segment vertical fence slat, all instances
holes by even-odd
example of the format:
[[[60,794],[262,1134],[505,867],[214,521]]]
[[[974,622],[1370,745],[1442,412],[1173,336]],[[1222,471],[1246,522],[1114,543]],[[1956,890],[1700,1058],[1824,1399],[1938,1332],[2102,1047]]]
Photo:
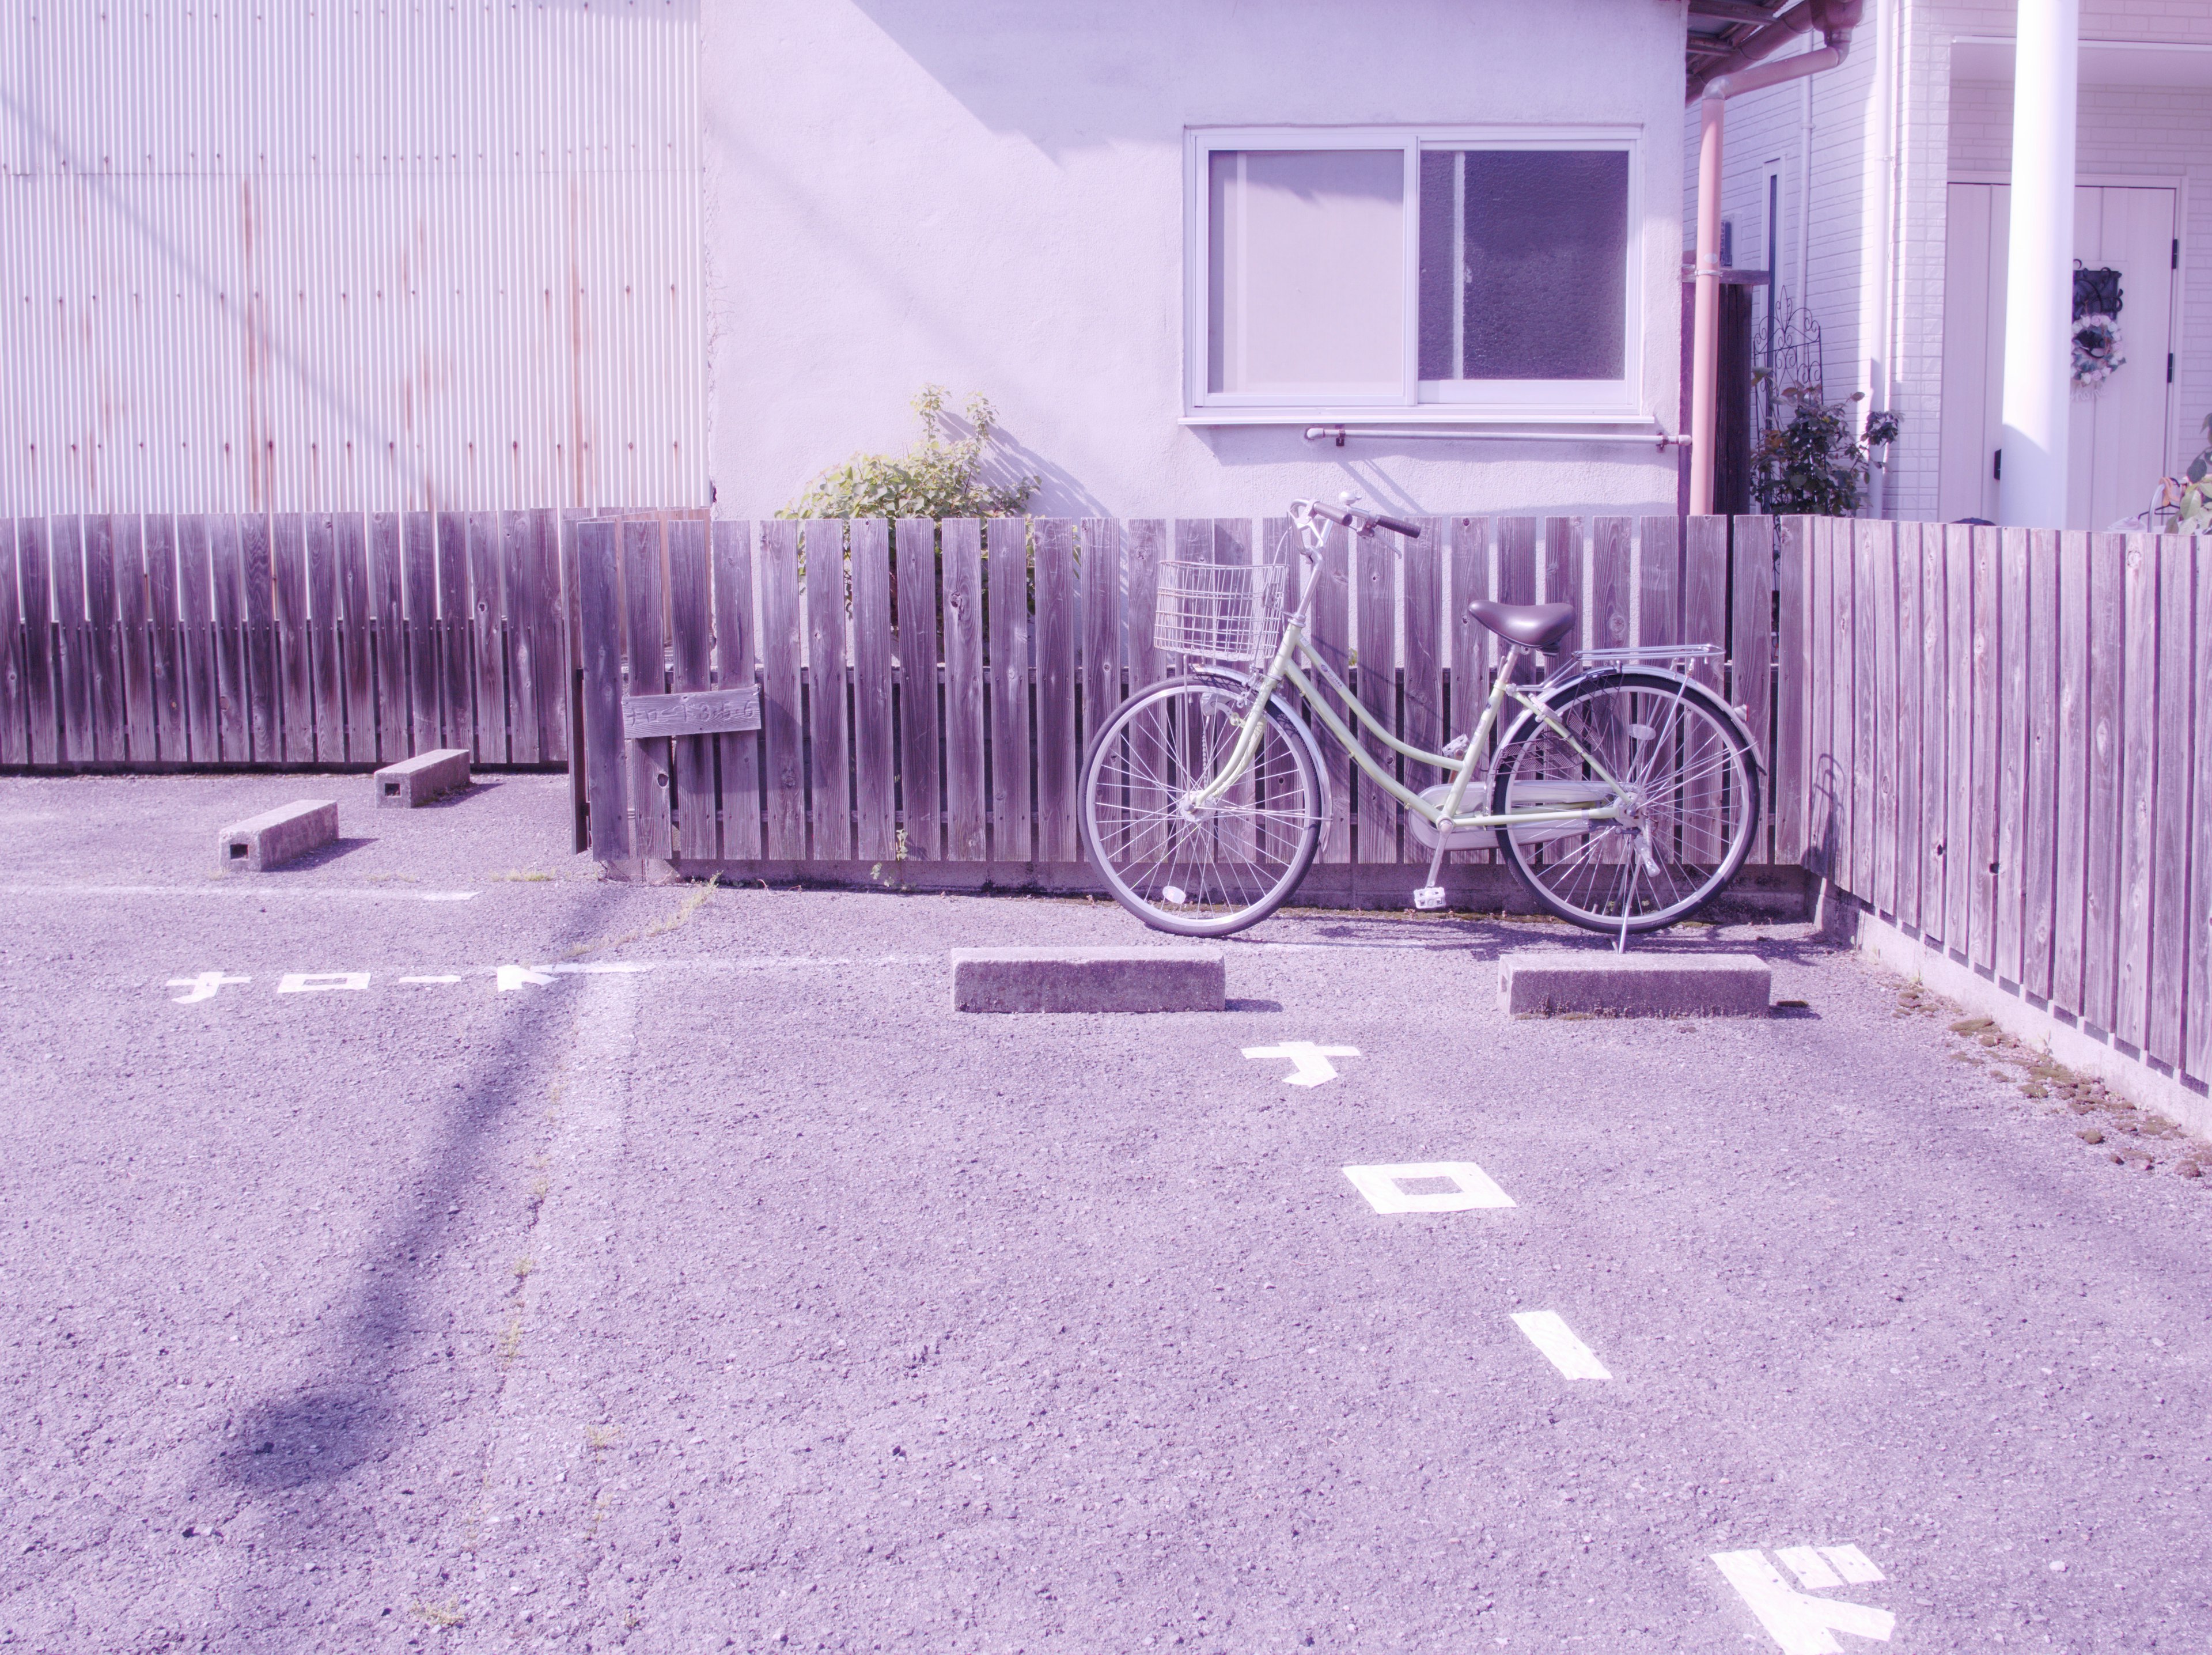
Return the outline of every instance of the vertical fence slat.
[[[727,691],[757,685],[752,525],[750,521],[714,520],[710,529],[714,609],[714,642],[719,687]],[[754,860],[762,855],[761,732],[757,730],[725,733],[719,739],[719,799],[723,855],[729,860]],[[842,636],[841,602],[839,634],[839,704],[842,715]]]
[[[2058,713],[2057,535],[2056,531],[2033,530],[2027,536],[2027,753],[2021,845],[2022,855],[2022,958],[2020,982],[2029,993],[2048,999],[2051,991],[2055,940],[2057,722]]]
[[[313,717],[308,648],[304,518],[298,513],[278,514],[272,520],[271,563],[273,606],[272,637],[278,685],[277,755],[285,764],[303,764],[313,762]]]
[[[1995,970],[1996,952],[1998,810],[2002,739],[2001,715],[2002,533],[1996,528],[1976,526],[1972,531],[1972,792],[1968,801],[1972,863],[1968,930],[1968,953],[1973,964],[1990,972]]]
[[[1571,653],[1582,648],[1588,636],[1583,597],[1583,520],[1575,516],[1554,516],[1543,519],[1540,557],[1540,591],[1542,602],[1573,604],[1577,611],[1576,624],[1562,641],[1558,653]]]
[[[373,514],[368,523],[368,608],[366,618],[370,631],[374,708],[373,750],[362,755],[376,764],[387,764],[405,757],[410,749],[411,727],[409,707],[408,630],[404,599],[406,520],[399,513]]]
[[[437,618],[437,520],[431,513],[416,512],[405,514],[403,574],[408,696],[407,755],[430,751],[441,745]],[[619,840],[627,848],[631,842],[626,829]],[[623,794],[626,809],[629,804],[626,787]],[[618,557],[621,530],[616,530]]]
[[[1338,525],[1328,526],[1313,578],[1316,584],[1310,642],[1316,654],[1348,684],[1351,672],[1350,569],[1347,532]],[[1329,814],[1319,860],[1327,864],[1347,864],[1353,859],[1352,782],[1356,774],[1347,756],[1333,740],[1324,738],[1321,743],[1324,764],[1330,767],[1327,787]],[[1351,715],[1340,706],[1331,709],[1348,720]],[[1332,699],[1332,692],[1323,690],[1322,698]],[[1310,711],[1307,715],[1317,727],[1319,722]]]
[[[633,855],[622,728],[623,596],[620,581],[620,526],[612,520],[594,520],[576,526],[574,557],[581,650],[580,663],[584,726],[576,739],[583,757],[592,853],[600,861],[625,861]]]
[[[1948,633],[1946,649],[1948,689],[1944,813],[1945,863],[1945,911],[1943,932],[1948,951],[1960,962],[1969,960],[1973,863],[1972,793],[1974,783],[1972,554],[1973,527],[1953,524],[1943,528]]]
[[[2191,558],[2196,571],[2195,642],[2191,674],[2193,770],[2190,815],[2191,822],[2188,961],[2184,1029],[2186,1071],[2197,1080],[2212,1080],[2212,571],[2205,566],[2212,557],[2212,537],[2197,537],[2191,541]]]
[[[161,514],[147,517],[144,532],[149,619],[149,639],[153,758],[172,765],[186,758],[178,584],[177,522],[173,515]],[[4,554],[0,554],[0,579],[8,578]]]
[[[568,726],[571,688],[570,632],[571,601],[564,588],[559,514],[550,508],[530,513],[535,563],[531,587],[538,597],[532,645],[532,672],[537,746],[534,757],[545,764],[567,761],[571,748]]]
[[[1703,516],[1686,519],[1683,541],[1682,610],[1683,625],[1681,642],[1726,645],[1729,520],[1725,516]],[[1717,661],[1700,661],[1691,666],[1692,679],[1718,694],[1723,685],[1722,666]]]
[[[1850,520],[1832,522],[1828,539],[1830,626],[1828,637],[1831,727],[1828,755],[1833,803],[1829,877],[1844,890],[1853,889],[1856,870],[1852,848],[1859,830],[1856,820],[1857,697],[1856,629],[1857,618],[1856,524]]]
[[[1402,680],[1405,740],[1431,751],[1437,751],[1444,743],[1443,636],[1442,621],[1444,518],[1423,517],[1417,521],[1423,532],[1416,538],[1402,540],[1404,664]],[[1444,781],[1445,774],[1440,768],[1407,762],[1406,783],[1416,792]],[[1425,865],[1430,850],[1410,838],[1404,848],[1407,859]],[[1579,574],[1579,546],[1573,559]]]
[[[96,756],[93,733],[90,654],[86,632],[83,519],[72,515],[51,519],[52,594],[58,650],[58,672],[63,758],[68,763],[84,765]]]
[[[241,518],[239,526],[240,590],[246,636],[246,650],[248,739],[252,763],[264,765],[278,759],[282,715],[274,615],[274,576],[270,519],[258,514]]]
[[[2055,879],[2051,999],[2059,1006],[2077,1010],[2085,1005],[2084,925],[2088,863],[2089,636],[2088,537],[2075,532],[2061,532],[2056,545],[2057,685]]]
[[[152,645],[146,561],[147,520],[134,514],[113,519],[116,587],[116,645],[122,676],[124,744],[118,755],[135,766],[155,763],[159,751],[155,733],[155,699],[152,680]]]
[[[1792,515],[1778,520],[1775,573],[1777,583],[1776,682],[1774,747],[1775,861],[1784,866],[1805,866],[1807,852],[1807,734],[1812,713],[1810,696],[1812,669],[1808,642],[1809,541],[1814,520]]]
[[[530,764],[542,760],[543,750],[538,722],[539,691],[537,678],[542,666],[538,641],[543,626],[543,611],[556,600],[541,582],[536,540],[542,520],[536,511],[512,511],[499,514],[497,528],[503,605],[498,630],[506,660],[507,680],[506,691],[509,762]]]
[[[980,863],[988,858],[988,829],[984,676],[984,618],[981,593],[981,523],[975,519],[951,519],[941,525],[945,686],[945,784],[948,860]],[[1109,564],[1103,578],[1118,582],[1120,569]],[[1093,567],[1086,562],[1085,580],[1096,578]]]
[[[1852,787],[1850,821],[1850,873],[1844,883],[1856,894],[1870,898],[1875,889],[1874,865],[1878,836],[1875,780],[1880,761],[1875,713],[1879,694],[1875,660],[1880,615],[1876,599],[1875,564],[1883,531],[1894,526],[1877,521],[1855,521],[1850,545],[1849,577],[1852,593],[1850,736],[1853,760],[1850,773]]]
[[[762,607],[757,643],[763,672],[762,743],[765,793],[764,854],[771,861],[800,861],[807,856],[807,785],[804,750],[799,598],[799,542],[798,524],[783,519],[761,522],[759,585]],[[837,581],[838,554],[825,548],[830,569],[823,578]]]
[[[1041,862],[1067,862],[1078,860],[1074,763],[1076,630],[1072,521],[1042,518],[1036,521],[1036,746],[1037,860]]]
[[[210,520],[203,514],[180,515],[177,526],[179,666],[184,720],[184,756],[195,764],[214,764],[220,758],[217,655],[213,630]]]
[[[1894,581],[1895,623],[1893,632],[1896,677],[1895,727],[1896,754],[1891,854],[1894,862],[1895,894],[1893,911],[1901,925],[1917,930],[1920,914],[1919,890],[1923,859],[1921,852],[1922,685],[1924,674],[1919,608],[1922,593],[1921,524],[1898,524]]]
[[[509,763],[502,638],[505,606],[502,577],[504,558],[499,514],[480,510],[468,514],[466,526],[466,568],[468,587],[463,624],[453,629],[457,641],[465,630],[469,669],[466,697],[459,703],[463,711],[448,733],[451,745],[470,749],[477,764]]]
[[[1732,520],[1729,550],[1732,610],[1729,638],[1730,673],[1729,695],[1734,704],[1742,708],[1763,777],[1771,789],[1776,772],[1774,731],[1774,519],[1764,516],[1742,516]],[[1770,806],[1754,839],[1749,861],[1767,862],[1775,814]],[[1598,564],[1593,574],[1603,577],[1607,564],[1593,549]],[[1593,609],[1602,618],[1604,611],[1594,601]],[[1596,635],[1601,641],[1605,634],[1602,622]],[[1601,519],[1601,525],[1623,520]]]
[[[1379,534],[1354,538],[1358,652],[1355,688],[1359,701],[1382,728],[1395,733],[1395,554]],[[1391,863],[1399,860],[1399,806],[1390,795],[1363,770],[1357,772],[1358,860],[1362,863]],[[1396,754],[1361,727],[1354,726],[1363,748],[1385,773],[1395,776],[1400,768]]]
[[[2118,915],[2119,952],[2118,997],[2112,1033],[2140,1049],[2146,1044],[2148,1025],[2154,823],[2156,812],[2155,787],[2157,636],[2160,537],[2130,533],[2125,539],[2125,630],[2123,651],[2125,675],[2121,715],[2122,745],[2121,806],[2117,821],[2121,854]]]
[[[1835,772],[1834,713],[1835,701],[1833,627],[1835,607],[1833,541],[1841,531],[1833,520],[1820,517],[1805,520],[1807,619],[1804,638],[1808,684],[1805,757],[1807,862],[1822,879],[1832,882],[1838,878],[1836,851],[1841,830]]]
[[[1030,721],[1027,525],[1024,520],[999,518],[987,523],[988,644],[990,749],[988,758],[994,862],[1029,863],[1034,857],[1031,810]]]
[[[2002,981],[2016,985],[2023,981],[2026,864],[2024,806],[2027,790],[2028,708],[2027,543],[2026,528],[2007,527],[1999,536],[1998,715],[2000,750],[1997,773],[1999,793],[1994,803],[1997,819],[1995,970]]]
[[[1123,547],[1126,570],[1125,616],[1126,645],[1131,693],[1170,674],[1175,663],[1159,650],[1155,641],[1158,569],[1166,542],[1167,524],[1163,519],[1127,520],[1123,526]]]
[[[1121,698],[1120,653],[1121,564],[1119,522],[1109,519],[1085,519],[1078,524],[1078,561],[1082,619],[1081,670],[1081,728],[1076,750],[1079,756],[1087,751],[1091,738],[1117,708]]]
[[[939,590],[935,522],[931,519],[900,519],[896,526],[896,563],[901,787],[905,855],[915,859],[941,859],[939,673],[940,649],[938,633]]]
[[[2121,780],[2126,626],[2126,544],[2121,536],[2101,533],[2088,536],[2088,812],[2085,829],[2088,847],[2083,946],[2085,985],[2081,1014],[2096,1027],[2110,1033],[2117,1024],[2121,858],[2119,846],[2124,820]]]
[[[1450,654],[1449,724],[1451,734],[1471,733],[1486,696],[1489,632],[1469,611],[1471,603],[1489,598],[1489,522],[1481,517],[1457,516],[1445,520],[1446,605]]]
[[[335,519],[333,535],[339,610],[337,618],[339,672],[344,709],[343,757],[351,764],[375,762],[375,698],[373,656],[374,618],[368,548],[368,520],[362,513],[346,513]]]
[[[895,861],[898,854],[896,814],[893,703],[890,664],[892,634],[887,524],[881,520],[854,520],[849,529],[854,692],[853,741],[857,822],[856,854],[860,860],[876,862]]]
[[[28,764],[28,672],[24,662],[22,616],[18,583],[17,521],[0,517],[0,765]]]
[[[1949,668],[1946,555],[1943,527],[1933,524],[1922,526],[1920,557],[1921,758],[1918,808],[1920,876],[1919,925],[1924,934],[1942,936],[1947,921],[1946,794],[1950,758],[1948,751]]]
[[[806,726],[810,751],[808,795],[813,858],[819,861],[845,861],[854,856],[854,789],[848,728],[849,652],[846,584],[845,524],[832,520],[807,520],[800,530],[806,575],[801,587],[807,642]]]
[[[1863,646],[1863,655],[1872,654],[1871,697],[1863,685],[1861,699],[1872,701],[1865,726],[1872,731],[1872,749],[1863,764],[1873,770],[1871,805],[1874,838],[1866,890],[1881,914],[1896,915],[1897,879],[1898,637],[1899,614],[1896,555],[1897,525],[1888,522],[1869,524],[1864,631],[1872,636]]]
[[[1250,856],[1256,848],[1252,818],[1246,813],[1257,798],[1255,776],[1249,771],[1231,783],[1224,798],[1231,811],[1222,822],[1221,850],[1231,859]],[[1247,570],[1255,569],[1253,555],[1251,519],[1213,519],[1211,547],[1211,559],[1218,565]]]
[[[471,749],[471,638],[473,622],[469,589],[469,551],[471,514],[439,513],[437,518],[436,623],[440,745]],[[629,587],[629,550],[637,540],[625,529],[625,585]],[[638,855],[666,856],[666,849],[638,849]],[[634,797],[633,809],[644,808],[655,801]]]
[[[630,517],[622,525],[623,615],[628,670],[625,692],[632,697],[667,692],[667,644],[664,618],[664,520]],[[633,856],[665,860],[674,857],[672,741],[663,739],[623,741],[628,762]],[[466,637],[467,599],[465,594],[449,597],[447,636],[448,645],[458,654]],[[448,672],[448,711],[467,706],[468,678]]]
[[[2155,1058],[2177,1068],[2185,1062],[2184,1010],[2191,929],[2187,903],[2193,731],[2190,685],[2196,650],[2205,642],[2192,636],[2197,571],[2191,539],[2163,536],[2158,587],[2157,697],[2154,792],[2148,826],[2152,835],[2152,885],[2149,924],[2151,946],[2149,1005],[2144,1050]]]
[[[217,672],[218,747],[220,761],[228,764],[245,764],[252,758],[247,714],[248,667],[242,589],[242,520],[233,514],[213,519],[210,551],[212,603],[210,626]]]
[[[672,650],[671,691],[700,693],[713,685],[711,587],[706,521],[694,515],[670,519],[666,526],[669,630]],[[689,861],[713,861],[721,855],[718,803],[715,787],[715,737],[688,734],[671,741],[675,794],[673,813],[674,855]],[[483,702],[479,685],[480,725]]]
[[[309,638],[310,690],[315,752],[318,763],[327,765],[343,763],[346,755],[344,711],[337,628],[338,580],[336,564],[336,520],[326,513],[309,515],[306,526],[306,568]]]

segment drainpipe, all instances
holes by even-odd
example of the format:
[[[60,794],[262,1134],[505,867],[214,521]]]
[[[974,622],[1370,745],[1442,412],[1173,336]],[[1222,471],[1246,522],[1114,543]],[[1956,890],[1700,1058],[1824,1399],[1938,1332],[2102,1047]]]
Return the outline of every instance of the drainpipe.
[[[1729,72],[1713,76],[1702,88],[1693,332],[1689,508],[1690,514],[1710,514],[1713,508],[1717,386],[1717,311],[1724,111],[1728,98],[1815,74],[1841,64],[1847,55],[1852,27],[1858,22],[1864,0],[1807,0],[1747,41],[1729,62]],[[1811,24],[1821,27],[1824,47],[1778,61],[1753,62],[1747,54],[1776,47]]]

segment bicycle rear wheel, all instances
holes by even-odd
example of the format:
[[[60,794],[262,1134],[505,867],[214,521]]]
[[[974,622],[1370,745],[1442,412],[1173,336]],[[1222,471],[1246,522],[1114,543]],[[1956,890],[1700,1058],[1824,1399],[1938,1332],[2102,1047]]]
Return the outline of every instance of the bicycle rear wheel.
[[[1499,840],[1520,879],[1543,908],[1573,924],[1610,934],[1650,932],[1686,918],[1717,895],[1735,876],[1750,849],[1759,817],[1756,767],[1750,748],[1726,710],[1704,689],[1665,674],[1628,671],[1601,674],[1570,688],[1550,706],[1554,718],[1626,788],[1618,794],[1556,729],[1525,715],[1498,758],[1492,809],[1498,813],[1547,806],[1589,806],[1621,802],[1620,820],[1544,824],[1499,830]]]
[[[1256,924],[1280,906],[1303,878],[1316,851],[1322,819],[1319,776],[1306,731],[1279,705],[1268,705],[1259,749],[1249,768],[1213,802],[1200,806],[1193,797],[1219,775],[1235,750],[1249,695],[1202,679],[1182,678],[1152,685],[1125,703],[1092,741],[1082,773],[1080,817],[1085,850],[1119,903],[1152,928],[1185,936],[1220,936]]]

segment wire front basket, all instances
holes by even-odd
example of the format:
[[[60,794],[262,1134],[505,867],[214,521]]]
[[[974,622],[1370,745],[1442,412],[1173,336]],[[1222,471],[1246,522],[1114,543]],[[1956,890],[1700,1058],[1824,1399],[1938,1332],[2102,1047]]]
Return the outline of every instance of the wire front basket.
[[[1163,652],[1227,662],[1254,663],[1273,655],[1284,621],[1285,569],[1279,565],[1222,564],[1167,562],[1160,564],[1153,644]]]

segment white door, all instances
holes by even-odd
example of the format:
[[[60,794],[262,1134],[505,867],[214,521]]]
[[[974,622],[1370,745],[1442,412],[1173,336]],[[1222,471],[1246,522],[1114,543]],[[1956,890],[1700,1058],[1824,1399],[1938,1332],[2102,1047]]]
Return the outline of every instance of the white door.
[[[2070,411],[2068,526],[2100,529],[2142,508],[2167,467],[2167,354],[2171,346],[2175,192],[2160,187],[2085,186],[2076,189],[2075,256],[2085,266],[2120,271],[2122,365],[2094,395],[2075,395]],[[2001,185],[1949,185],[1938,507],[1941,518],[1996,517],[1996,454],[2000,445],[2008,188]]]

